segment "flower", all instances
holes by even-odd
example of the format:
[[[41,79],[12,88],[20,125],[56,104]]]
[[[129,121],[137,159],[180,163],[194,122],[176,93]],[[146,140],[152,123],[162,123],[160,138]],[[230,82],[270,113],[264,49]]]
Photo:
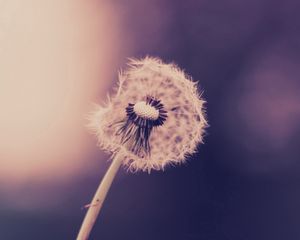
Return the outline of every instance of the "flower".
[[[104,150],[113,153],[122,152],[124,156],[123,164],[131,171],[136,171],[140,170],[149,172],[153,169],[158,170],[163,169],[170,164],[176,164],[185,162],[186,156],[194,153],[198,144],[203,142],[203,134],[207,123],[204,114],[204,102],[197,90],[196,83],[184,74],[178,67],[173,64],[165,64],[161,60],[156,58],[147,57],[141,60],[131,59],[127,71],[119,73],[119,84],[115,96],[109,98],[105,106],[97,106],[96,110],[90,115],[90,121],[89,126],[97,136],[99,146]]]

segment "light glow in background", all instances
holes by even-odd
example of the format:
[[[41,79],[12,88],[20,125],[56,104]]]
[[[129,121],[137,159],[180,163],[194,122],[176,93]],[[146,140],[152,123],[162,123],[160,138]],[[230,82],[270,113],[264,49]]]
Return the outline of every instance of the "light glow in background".
[[[81,169],[92,169],[92,162],[88,161],[95,149],[94,144],[90,144],[87,132],[85,128],[86,121],[85,117],[90,107],[90,102],[105,95],[118,68],[118,60],[123,56],[120,49],[120,31],[117,10],[104,1],[56,0],[0,0],[0,171],[0,183],[1,189],[12,189],[16,187],[21,187],[31,182],[50,182],[66,180],[80,173]]]

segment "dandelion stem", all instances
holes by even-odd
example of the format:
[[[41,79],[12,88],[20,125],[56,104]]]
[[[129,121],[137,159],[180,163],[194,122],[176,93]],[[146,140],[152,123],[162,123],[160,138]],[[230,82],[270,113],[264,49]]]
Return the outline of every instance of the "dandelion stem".
[[[84,219],[77,237],[77,240],[87,240],[94,225],[98,216],[109,189],[116,174],[122,162],[122,156],[121,154],[117,154],[111,164],[105,175],[102,180],[96,192]]]

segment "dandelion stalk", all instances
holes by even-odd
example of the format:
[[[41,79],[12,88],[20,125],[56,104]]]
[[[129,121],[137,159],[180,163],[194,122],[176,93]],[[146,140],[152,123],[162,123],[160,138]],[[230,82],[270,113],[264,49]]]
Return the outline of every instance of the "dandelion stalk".
[[[115,176],[118,171],[118,170],[122,163],[122,156],[121,154],[117,154],[111,164],[100,184],[97,190],[91,203],[90,204],[87,212],[77,237],[77,240],[87,240],[95,223],[102,206],[108,192]]]

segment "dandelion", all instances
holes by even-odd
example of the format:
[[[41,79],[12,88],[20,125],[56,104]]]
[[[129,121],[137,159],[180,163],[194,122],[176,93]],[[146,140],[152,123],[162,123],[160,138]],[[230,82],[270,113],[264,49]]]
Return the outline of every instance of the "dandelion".
[[[156,58],[147,57],[141,60],[130,60],[129,69],[119,75],[119,84],[115,96],[108,99],[106,106],[97,106],[96,110],[91,114],[89,126],[96,135],[99,147],[113,155],[113,161],[97,191],[89,209],[77,239],[87,239],[99,212],[107,192],[117,171],[122,163],[131,172],[140,171],[163,170],[167,166],[185,162],[187,156],[194,153],[198,144],[203,142],[203,136],[204,130],[207,125],[204,114],[204,101],[199,94],[196,85],[186,74],[173,64],[166,64]]]

